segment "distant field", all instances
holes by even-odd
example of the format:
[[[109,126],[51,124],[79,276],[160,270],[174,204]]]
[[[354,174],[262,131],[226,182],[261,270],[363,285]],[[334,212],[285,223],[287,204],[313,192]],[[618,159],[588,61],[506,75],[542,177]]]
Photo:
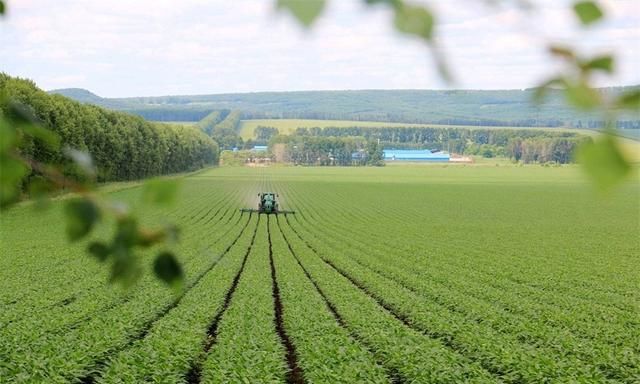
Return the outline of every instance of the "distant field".
[[[600,134],[598,131],[583,129],[559,128],[533,127],[509,127],[487,126],[458,126],[450,125],[395,123],[368,121],[332,120],[293,119],[253,119],[249,120],[242,120],[240,124],[239,133],[242,138],[246,140],[254,137],[254,129],[258,126],[266,126],[278,128],[280,133],[287,134],[293,133],[297,127],[318,127],[322,128],[327,127],[426,127],[445,127],[479,129],[541,129],[543,130],[573,132],[595,137]],[[640,162],[640,140],[629,137],[627,132],[627,137],[620,137],[619,141],[624,151],[629,159],[634,162]],[[170,121],[162,123],[177,125],[193,126],[198,122],[188,121]]]
[[[158,121],[159,123],[163,123],[173,125],[177,125],[192,126],[198,123],[195,121]]]
[[[289,134],[299,127],[318,127],[322,128],[327,127],[435,127],[470,128],[471,129],[536,129],[554,131],[573,132],[594,137],[600,134],[598,131],[582,129],[540,127],[510,127],[488,126],[470,126],[426,124],[392,123],[386,122],[364,121],[336,120],[291,119],[252,119],[250,120],[242,120],[240,124],[239,133],[242,138],[246,140],[254,137],[254,131],[257,126],[264,126],[275,127],[283,134]],[[620,137],[620,142],[622,147],[628,158],[635,162],[640,162],[640,141],[630,138]]]
[[[369,121],[333,120],[292,119],[253,119],[251,120],[242,120],[240,127],[240,135],[245,140],[254,137],[254,129],[258,126],[266,126],[278,128],[280,133],[289,134],[299,127],[318,127],[322,128],[327,127],[446,127],[459,128],[482,129],[539,129],[559,131],[569,131],[590,134],[590,131],[574,129],[560,128],[523,127],[481,126],[444,125],[436,124],[422,124],[396,123]]]
[[[305,127],[309,128],[314,127],[360,127],[401,127],[410,126],[419,127],[428,126],[424,124],[392,123],[386,122],[362,121],[338,120],[323,120],[301,119],[254,119],[250,120],[242,120],[240,127],[240,135],[245,140],[254,137],[254,129],[259,126],[266,126],[278,128],[279,132],[283,134],[288,134],[294,132],[299,127]]]

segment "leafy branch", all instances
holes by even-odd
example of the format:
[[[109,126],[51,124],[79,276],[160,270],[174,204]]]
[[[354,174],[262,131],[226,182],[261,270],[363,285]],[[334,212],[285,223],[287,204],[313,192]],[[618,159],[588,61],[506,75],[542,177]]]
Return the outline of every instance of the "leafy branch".
[[[615,67],[615,58],[611,55],[598,55],[591,57],[580,57],[572,47],[552,44],[548,47],[550,54],[565,61],[567,65],[565,70],[549,79],[538,87],[533,102],[540,103],[550,90],[562,90],[568,103],[577,109],[598,113],[605,119],[606,127],[603,135],[594,142],[584,144],[577,152],[576,156],[597,187],[605,191],[622,182],[631,172],[631,164],[620,148],[619,139],[614,135],[615,125],[618,114],[625,110],[638,111],[640,107],[640,90],[636,89],[621,93],[612,98],[607,98],[592,84],[593,74],[613,75]],[[438,49],[434,37],[436,33],[436,18],[433,12],[425,5],[402,0],[362,0],[369,6],[379,5],[388,7],[394,13],[393,24],[397,31],[422,39],[430,48],[440,77],[447,82],[453,81],[445,60]],[[327,0],[277,0],[275,8],[289,12],[306,28],[310,27],[326,7]],[[598,23],[605,17],[605,13],[596,1],[576,1],[572,7],[575,16],[583,27],[587,28]],[[523,10],[527,10],[532,6],[527,1],[515,1]],[[495,2],[484,0],[488,3]]]
[[[90,154],[66,147],[64,152],[78,171],[78,177],[67,178],[58,165],[43,163],[22,155],[19,150],[26,138],[35,139],[51,150],[59,149],[60,141],[57,135],[43,127],[29,109],[20,104],[5,100],[0,105],[3,112],[0,116],[0,170],[0,209],[5,210],[19,201],[22,190],[29,191],[30,196],[40,203],[36,207],[43,207],[52,193],[63,190],[72,193],[72,197],[63,202],[66,222],[66,234],[69,242],[77,242],[89,237],[98,224],[110,218],[114,220],[114,237],[109,241],[90,240],[86,251],[101,262],[110,264],[110,280],[128,287],[137,281],[143,272],[138,251],[157,245],[166,246],[155,257],[153,270],[156,276],[174,288],[179,289],[185,276],[175,256],[168,248],[178,240],[178,228],[172,225],[154,229],[140,226],[135,216],[123,202],[109,202],[96,192],[95,183],[96,172]],[[153,179],[145,182],[143,189],[143,199],[157,205],[171,203],[176,196],[178,185],[174,180],[162,179]]]

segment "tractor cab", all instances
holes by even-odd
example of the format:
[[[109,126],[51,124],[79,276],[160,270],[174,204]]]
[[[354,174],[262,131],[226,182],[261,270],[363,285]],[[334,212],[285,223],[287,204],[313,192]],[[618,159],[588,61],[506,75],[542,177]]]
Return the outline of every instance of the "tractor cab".
[[[258,208],[260,213],[264,213],[268,214],[273,213],[277,213],[277,204],[276,200],[277,194],[269,192],[265,193],[259,193],[258,195],[260,199]]]
[[[259,200],[257,209],[244,208],[239,211],[244,212],[264,214],[291,214],[295,213],[294,211],[284,210],[280,210],[277,200],[278,194],[271,192],[264,192],[262,193],[258,193]]]

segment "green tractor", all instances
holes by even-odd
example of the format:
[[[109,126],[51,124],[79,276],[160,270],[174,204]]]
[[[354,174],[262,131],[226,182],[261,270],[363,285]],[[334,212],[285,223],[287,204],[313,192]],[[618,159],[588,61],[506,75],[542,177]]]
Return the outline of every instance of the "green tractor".
[[[258,209],[253,209],[245,208],[239,210],[242,212],[256,213],[263,214],[295,214],[295,211],[280,210],[276,199],[278,195],[272,192],[264,192],[258,194],[259,200],[258,205]]]

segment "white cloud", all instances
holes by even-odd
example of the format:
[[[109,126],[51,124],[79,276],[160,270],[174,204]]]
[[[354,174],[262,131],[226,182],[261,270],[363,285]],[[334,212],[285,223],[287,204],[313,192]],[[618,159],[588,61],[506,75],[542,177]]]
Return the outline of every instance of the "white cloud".
[[[9,18],[0,22],[0,70],[16,75],[32,78],[43,88],[84,87],[104,96],[121,96],[275,90],[387,88],[441,88],[447,86],[440,81],[424,44],[395,32],[391,26],[392,15],[383,7],[365,7],[360,0],[330,0],[328,9],[311,30],[305,30],[296,24],[290,15],[274,12],[272,0],[217,1],[201,0],[170,1],[166,0],[104,1],[59,0],[53,8],[47,0],[9,0]],[[582,30],[571,15],[569,1],[538,1],[536,10],[527,13],[512,5],[489,7],[482,1],[473,0],[459,1],[433,0],[424,2],[438,12],[438,39],[458,81],[454,86],[458,88],[522,88],[531,86],[552,72],[544,46],[550,41],[568,42],[578,45],[584,54],[612,50],[618,58],[618,75],[602,85],[640,83],[637,67],[640,62],[640,2],[633,0],[603,0],[608,20],[590,31]]]

